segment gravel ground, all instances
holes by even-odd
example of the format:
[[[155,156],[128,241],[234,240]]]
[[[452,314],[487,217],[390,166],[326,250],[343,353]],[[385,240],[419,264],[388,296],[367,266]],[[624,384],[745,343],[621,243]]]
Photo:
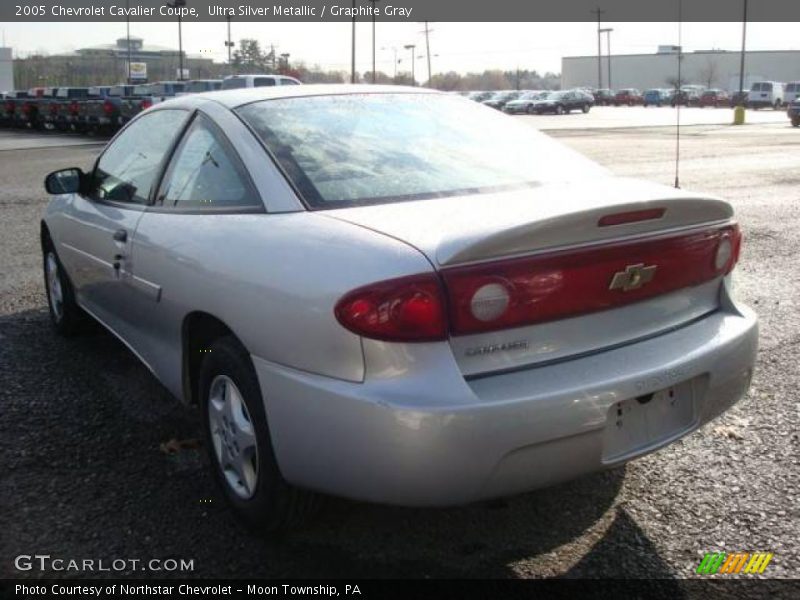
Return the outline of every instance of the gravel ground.
[[[800,383],[799,272],[800,133],[781,123],[740,127],[704,126],[684,129],[681,185],[722,196],[734,203],[746,236],[738,280],[740,296],[760,313],[762,337],[758,366],[750,394],[726,415],[680,442],[621,468],[517,497],[446,510],[390,508],[332,499],[317,519],[300,530],[269,541],[251,535],[233,519],[203,466],[202,451],[191,446],[169,455],[160,449],[163,442],[198,438],[198,418],[178,404],[115,338],[100,329],[71,342],[52,334],[45,311],[38,242],[38,221],[46,201],[40,187],[45,172],[61,167],[90,165],[98,147],[53,148],[0,152],[0,405],[0,462],[0,576],[21,576],[13,568],[13,556],[40,552],[68,558],[194,558],[194,576],[294,577],[298,576],[609,577],[692,577],[704,551],[768,551],[776,553],[764,576],[800,578],[798,499],[798,403],[794,394]],[[621,174],[671,183],[674,177],[674,135],[669,129],[559,131],[562,140]]]

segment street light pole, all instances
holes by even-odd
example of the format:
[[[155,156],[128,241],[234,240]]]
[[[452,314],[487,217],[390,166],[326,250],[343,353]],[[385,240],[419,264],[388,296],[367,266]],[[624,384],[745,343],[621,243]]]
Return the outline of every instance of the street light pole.
[[[430,49],[429,38],[429,34],[431,30],[429,28],[429,24],[426,20],[424,34],[425,32],[426,53],[427,59],[428,81],[428,87],[430,87],[432,78],[431,61]]]
[[[598,89],[602,89],[602,73],[601,60],[602,56],[601,45],[601,15],[605,12],[598,7],[592,11],[597,17],[597,40],[598,52],[597,56],[598,78]]]
[[[351,85],[356,83],[356,9],[356,0],[352,0],[352,16],[351,49]]]
[[[231,17],[229,13],[226,17],[227,23],[227,40],[224,45],[227,47],[228,61],[228,66],[229,74],[233,74],[232,61],[232,51],[233,43],[231,39]]]
[[[607,38],[607,60],[608,82],[608,89],[612,89],[612,85],[611,83],[612,79],[611,74],[611,54],[610,39],[610,35],[614,28],[604,28],[600,29],[601,33],[605,33]]]
[[[742,44],[740,62],[739,94],[739,105],[744,106],[745,104],[743,96],[744,90],[745,56],[746,44],[746,34],[747,14],[748,0],[743,0],[743,12],[742,35]]]
[[[171,8],[177,9],[178,19],[179,47],[179,72],[178,81],[183,81],[183,72],[184,74],[183,63],[182,38],[182,24],[181,9],[186,6],[186,0],[173,0],[173,2],[167,2],[167,6]]]
[[[410,50],[411,54],[412,70],[412,86],[416,86],[415,75],[415,55],[414,51],[416,46],[414,44],[404,45],[404,49]]]

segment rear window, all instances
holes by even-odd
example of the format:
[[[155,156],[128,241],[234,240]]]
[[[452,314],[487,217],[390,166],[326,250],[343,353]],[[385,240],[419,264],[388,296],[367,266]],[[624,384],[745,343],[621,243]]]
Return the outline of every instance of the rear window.
[[[281,85],[297,85],[300,83],[299,82],[292,79],[284,79],[281,81]]]
[[[354,94],[265,100],[241,107],[237,111],[254,130],[276,159],[306,203],[313,208],[330,208],[459,195],[470,195],[536,186],[544,181],[567,180],[606,173],[602,168],[532,128],[495,111],[488,111],[471,101],[447,94],[399,94]]]
[[[773,88],[772,83],[764,82],[760,82],[762,83],[757,83],[753,84],[752,91],[771,92]]]
[[[789,92],[794,92],[800,89],[800,85],[796,83],[788,83],[786,87],[786,91]]]

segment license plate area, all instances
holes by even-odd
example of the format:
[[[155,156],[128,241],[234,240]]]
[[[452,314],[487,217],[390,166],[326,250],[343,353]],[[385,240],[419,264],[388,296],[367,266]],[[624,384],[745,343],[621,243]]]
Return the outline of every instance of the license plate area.
[[[605,428],[602,461],[606,463],[617,462],[646,452],[666,443],[679,436],[693,425],[696,419],[696,394],[698,379],[694,378],[652,393],[619,401],[609,407]]]

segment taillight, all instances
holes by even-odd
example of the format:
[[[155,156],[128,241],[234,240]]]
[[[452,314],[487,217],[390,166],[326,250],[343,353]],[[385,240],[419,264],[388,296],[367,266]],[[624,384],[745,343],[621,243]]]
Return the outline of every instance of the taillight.
[[[79,111],[79,105],[77,101],[73,100],[69,105],[69,112],[73,115],[78,115]]]
[[[461,335],[510,328],[575,316],[622,306],[706,282],[729,273],[737,262],[741,237],[737,225],[732,225],[675,236],[665,236],[545,253],[536,256],[444,269],[442,275],[448,297],[450,334]]]
[[[105,114],[105,115],[109,116],[113,114],[114,110],[114,106],[112,102],[108,100],[105,100],[103,104],[103,110]]]
[[[151,107],[153,103],[149,100],[145,99],[140,102],[140,106],[141,110],[145,110]]]
[[[32,104],[28,102],[24,103],[21,108],[21,112],[24,114],[29,114],[32,110]],[[12,106],[11,111],[13,112],[14,108],[13,103]]]
[[[383,281],[353,290],[340,299],[335,308],[336,319],[347,329],[364,337],[387,341],[420,342],[442,340],[446,338],[447,330],[444,302],[440,281],[435,273],[430,273]]]
[[[59,111],[59,104],[54,102],[50,104],[49,110],[50,114],[57,114]]]
[[[665,208],[655,208],[617,213],[603,216],[598,220],[598,225],[602,227],[618,225],[650,220],[660,219],[665,213]]]
[[[7,113],[13,113],[15,110],[15,102],[14,102],[10,100],[5,102],[5,109]]]

